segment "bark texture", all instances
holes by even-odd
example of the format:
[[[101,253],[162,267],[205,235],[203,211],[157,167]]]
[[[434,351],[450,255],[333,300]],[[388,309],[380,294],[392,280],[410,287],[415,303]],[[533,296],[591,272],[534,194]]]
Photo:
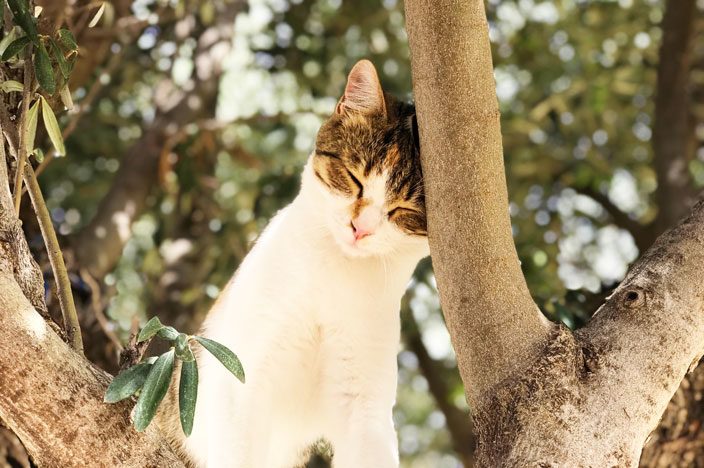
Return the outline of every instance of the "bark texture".
[[[10,272],[9,252],[6,244],[0,243],[3,249],[0,258],[0,354],[4,357],[0,361],[0,417],[20,439],[38,466],[50,468],[79,467],[184,467],[154,426],[143,433],[136,432],[131,425],[130,412],[133,405],[129,400],[115,405],[103,403],[103,396],[111,377],[107,374],[92,366],[81,356],[70,349],[52,330],[26,299]]]
[[[468,401],[473,408],[478,404],[485,389],[492,387],[512,373],[514,368],[525,368],[537,358],[540,344],[547,338],[550,327],[532,300],[522,273],[511,233],[507,190],[504,170],[498,104],[494,88],[493,68],[484,7],[481,1],[445,0],[413,0],[405,3],[415,96],[419,125],[431,254],[447,324],[453,340],[461,373],[474,383],[466,386]],[[496,339],[506,329],[512,329],[512,334]]]
[[[509,223],[500,131],[485,13],[481,0],[410,0],[405,4],[421,142],[430,245],[442,303],[477,432],[477,465],[485,467],[637,467],[642,448],[688,369],[696,365],[704,351],[704,286],[699,279],[704,261],[704,203],[700,203],[685,221],[659,238],[641,258],[587,326],[574,334],[562,327],[546,323],[529,296],[513,245]]]

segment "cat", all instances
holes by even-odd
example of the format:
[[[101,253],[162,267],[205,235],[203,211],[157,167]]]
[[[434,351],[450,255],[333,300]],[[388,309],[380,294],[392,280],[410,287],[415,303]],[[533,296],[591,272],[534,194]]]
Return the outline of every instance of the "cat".
[[[334,468],[394,468],[399,466],[397,440],[391,414],[397,388],[397,353],[400,336],[399,303],[418,261],[429,254],[415,108],[383,92],[373,63],[363,59],[352,68],[344,93],[330,118],[320,127],[315,148],[303,170],[301,188],[296,198],[273,218],[209,312],[201,334],[226,345],[238,354],[246,373],[246,384],[242,384],[207,352],[197,355],[200,378],[193,433],[189,438],[178,441],[195,466],[211,468],[293,468],[305,462],[308,447],[322,437],[332,443]],[[174,438],[180,430],[176,408],[166,429]]]

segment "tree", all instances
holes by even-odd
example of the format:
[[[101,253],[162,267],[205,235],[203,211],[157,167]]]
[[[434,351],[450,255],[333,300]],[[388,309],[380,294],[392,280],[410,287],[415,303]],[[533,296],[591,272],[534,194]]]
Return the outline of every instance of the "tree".
[[[298,173],[310,150],[311,138],[344,84],[345,73],[358,58],[369,57],[377,64],[385,90],[410,97],[410,69],[401,2],[387,0],[275,2],[201,1],[108,2],[96,26],[88,27],[101,2],[36,0],[44,8],[37,24],[42,35],[51,36],[60,26],[73,30],[81,50],[69,83],[77,107],[66,113],[57,98],[48,98],[66,138],[67,158],[46,157],[42,164],[30,158],[53,223],[66,262],[88,360],[114,374],[118,369],[118,350],[130,349],[129,333],[151,315],[191,332],[246,252],[248,243],[273,213],[295,195]],[[704,184],[704,163],[694,155],[698,141],[692,130],[701,119],[701,85],[700,10],[689,0],[665,11],[663,2],[526,2],[490,0],[487,4],[501,113],[513,237],[497,227],[506,258],[516,262],[508,242],[515,242],[522,273],[513,265],[514,292],[528,312],[514,317],[517,322],[541,316],[531,308],[533,302],[548,316],[573,328],[583,324],[623,275],[595,268],[592,252],[603,247],[600,237],[619,233],[616,256],[624,266],[684,213],[677,190],[693,194]],[[78,380],[55,376],[51,362],[34,365],[36,345],[22,329],[40,323],[16,293],[15,281],[51,330],[66,338],[49,262],[29,197],[24,197],[20,211],[21,227],[5,206],[0,222],[3,268],[8,273],[3,320],[9,320],[4,350],[22,365],[2,368],[17,379],[0,382],[1,419],[17,433],[37,461],[68,457],[86,441],[102,448],[112,433],[99,431],[71,410],[62,388],[86,387],[89,394],[77,393],[83,403],[98,395],[110,377],[53,339],[41,352],[74,369]],[[404,467],[473,465],[474,429],[469,419],[453,355],[438,336],[444,330],[429,262],[423,262],[403,303],[404,349],[400,356],[399,403],[396,410]],[[699,368],[681,386],[642,457],[644,466],[686,466],[704,457],[699,441],[702,416],[696,396],[704,386]],[[3,126],[9,183],[0,176],[0,186],[14,188],[22,100],[14,92],[1,94],[0,117]],[[124,406],[107,416],[119,433],[108,448],[131,445],[137,459],[154,452],[165,461],[171,456],[153,432],[141,438],[130,432]],[[19,439],[9,431],[1,430],[0,462],[29,466]],[[624,205],[612,192],[625,173],[635,188],[637,204]],[[506,297],[488,304],[480,325],[504,322]],[[22,61],[1,65],[3,79],[24,80]],[[486,205],[474,207],[481,212],[506,195],[500,184],[490,186]],[[565,247],[587,226],[595,236],[580,242],[572,258]],[[503,172],[500,145],[493,148],[493,163],[491,177]],[[67,427],[85,427],[78,439],[59,439]],[[35,146],[46,149],[49,143],[40,124]],[[558,404],[564,395],[545,391],[543,402]],[[45,421],[47,431],[26,431],[35,420]],[[493,84],[486,65],[482,82],[489,89]],[[569,333],[551,328],[548,332],[569,341]],[[474,259],[480,267],[487,264],[481,248]],[[653,149],[648,144],[651,126],[657,137]],[[5,14],[5,34],[11,30],[10,13]],[[88,417],[104,409],[89,405]],[[508,369],[506,375],[515,379],[521,372]],[[658,95],[657,110],[650,104],[652,95]],[[532,300],[521,285],[525,276]],[[80,456],[61,465],[80,464]],[[7,313],[18,306],[25,314]],[[455,113],[447,128],[459,122]],[[486,161],[469,160],[481,168]]]
[[[486,18],[482,2],[412,1],[405,3],[426,187],[429,234],[440,296],[478,436],[477,457],[480,466],[637,466],[645,439],[656,426],[666,406],[686,372],[694,368],[704,352],[702,311],[702,286],[696,279],[704,254],[704,202],[695,206],[691,215],[662,236],[645,253],[585,327],[574,333],[546,321],[529,294],[512,239],[502,155],[498,108],[495,95]],[[469,194],[470,203],[447,203],[447,200],[462,200]]]

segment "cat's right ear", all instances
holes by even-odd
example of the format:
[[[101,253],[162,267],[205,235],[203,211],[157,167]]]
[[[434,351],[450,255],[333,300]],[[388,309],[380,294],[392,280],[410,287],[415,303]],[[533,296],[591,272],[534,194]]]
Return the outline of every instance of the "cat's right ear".
[[[364,114],[381,113],[386,114],[384,96],[375,67],[370,61],[365,59],[358,62],[352,69],[349,74],[345,92],[336,107],[335,112],[340,115],[346,115],[351,112],[356,112]]]

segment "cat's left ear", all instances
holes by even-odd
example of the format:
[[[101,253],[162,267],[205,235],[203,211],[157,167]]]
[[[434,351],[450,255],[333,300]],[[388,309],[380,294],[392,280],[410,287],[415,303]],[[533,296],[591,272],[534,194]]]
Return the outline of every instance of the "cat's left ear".
[[[375,67],[369,60],[361,60],[351,69],[348,79],[345,91],[336,108],[335,112],[340,115],[345,115],[351,112],[356,112],[364,114],[381,113],[386,115],[384,96]]]

